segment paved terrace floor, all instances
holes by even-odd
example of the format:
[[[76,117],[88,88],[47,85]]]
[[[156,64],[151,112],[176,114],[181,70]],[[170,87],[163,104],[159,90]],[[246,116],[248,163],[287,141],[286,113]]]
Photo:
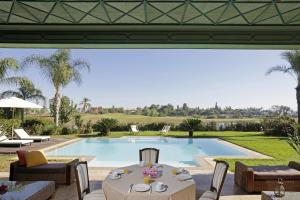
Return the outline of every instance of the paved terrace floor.
[[[259,200],[261,199],[260,195],[249,195],[240,190],[234,183],[234,173],[229,173],[226,178],[222,192],[220,200]],[[194,180],[196,181],[197,187],[197,198],[206,190],[208,190],[210,186],[213,170],[191,170],[190,172],[193,176]],[[77,195],[76,184],[73,184],[69,186],[59,186],[55,194],[51,200],[78,200]],[[91,186],[91,190],[100,189],[102,188],[102,182],[108,174],[110,170],[94,169],[90,169],[89,171]],[[0,180],[7,180],[8,174],[7,172],[2,172],[0,175]]]

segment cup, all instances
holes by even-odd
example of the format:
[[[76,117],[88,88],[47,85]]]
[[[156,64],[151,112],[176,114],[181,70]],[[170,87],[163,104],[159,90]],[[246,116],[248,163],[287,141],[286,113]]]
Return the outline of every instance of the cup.
[[[113,172],[112,175],[113,178],[117,178],[119,175],[119,173],[117,172]]]
[[[150,177],[148,176],[144,176],[144,180],[143,178],[144,182],[144,184],[149,184],[150,182]]]
[[[164,186],[165,185],[161,182],[157,182],[156,187],[155,185],[156,189],[157,190],[162,190]]]
[[[153,167],[152,166],[152,163],[150,161],[149,164],[148,162],[146,166],[149,168]]]
[[[144,167],[145,165],[145,161],[140,161],[140,167]]]
[[[172,173],[173,175],[177,175],[177,169],[172,169]]]

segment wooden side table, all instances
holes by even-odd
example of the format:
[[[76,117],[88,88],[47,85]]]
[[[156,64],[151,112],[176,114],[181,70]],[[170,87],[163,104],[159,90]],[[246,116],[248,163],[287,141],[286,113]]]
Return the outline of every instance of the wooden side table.
[[[285,192],[285,196],[283,197],[275,197],[274,192],[272,191],[263,191],[261,195],[261,200],[299,200],[300,198],[300,192]]]

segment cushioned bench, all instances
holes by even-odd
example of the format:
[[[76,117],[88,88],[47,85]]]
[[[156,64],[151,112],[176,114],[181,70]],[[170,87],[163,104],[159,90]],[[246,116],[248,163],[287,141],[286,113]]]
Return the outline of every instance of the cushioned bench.
[[[55,181],[56,184],[65,184],[70,185],[75,179],[74,167],[77,162],[78,164],[79,160],[77,159],[74,160],[68,163],[50,163],[42,165],[31,167],[21,166],[19,165],[19,161],[14,162],[10,164],[10,178],[8,178],[12,181]]]
[[[283,179],[284,183],[284,186],[287,191],[300,191],[300,164],[292,161],[286,166],[248,166],[240,162],[236,162],[235,167],[235,183],[247,192],[252,193],[252,192],[271,191],[273,192],[279,178]]]

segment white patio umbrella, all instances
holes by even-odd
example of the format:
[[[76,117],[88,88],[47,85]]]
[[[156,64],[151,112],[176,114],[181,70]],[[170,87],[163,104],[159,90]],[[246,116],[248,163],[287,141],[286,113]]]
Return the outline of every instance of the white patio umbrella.
[[[27,109],[25,108],[39,109],[43,108],[43,107],[34,103],[27,101],[24,100],[16,97],[11,97],[9,98],[1,99],[0,102],[0,108],[12,108],[13,110],[12,118],[13,117],[14,119],[14,113],[16,108],[20,108]],[[12,128],[12,138],[13,136],[13,126]]]

